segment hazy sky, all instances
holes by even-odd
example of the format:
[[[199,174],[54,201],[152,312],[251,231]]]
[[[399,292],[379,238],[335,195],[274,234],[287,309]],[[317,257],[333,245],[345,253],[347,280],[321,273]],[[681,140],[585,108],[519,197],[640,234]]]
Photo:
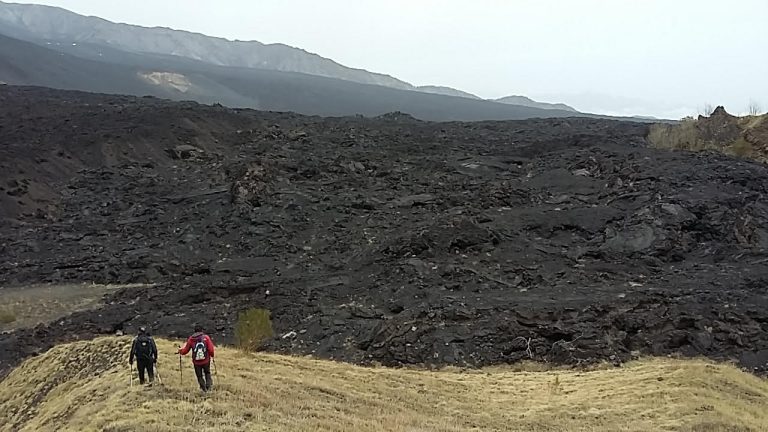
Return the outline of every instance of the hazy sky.
[[[81,13],[132,24],[169,27],[234,39],[287,43],[333,59],[345,65],[389,74],[417,85],[432,84],[455,87],[488,98],[520,93],[542,100],[568,102],[581,110],[676,117],[695,113],[706,104],[723,104],[730,112],[744,112],[752,99],[768,110],[768,0],[385,0],[143,0],[117,1],[95,0],[23,1],[59,6]]]

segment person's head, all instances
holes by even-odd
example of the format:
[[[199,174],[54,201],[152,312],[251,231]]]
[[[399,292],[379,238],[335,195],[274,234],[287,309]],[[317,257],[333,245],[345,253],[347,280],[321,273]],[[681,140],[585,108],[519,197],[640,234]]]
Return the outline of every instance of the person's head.
[[[203,332],[203,327],[199,324],[195,324],[194,327],[194,332],[198,333]]]
[[[138,334],[141,335],[146,335],[147,333],[146,327],[144,326],[140,326],[139,329]]]

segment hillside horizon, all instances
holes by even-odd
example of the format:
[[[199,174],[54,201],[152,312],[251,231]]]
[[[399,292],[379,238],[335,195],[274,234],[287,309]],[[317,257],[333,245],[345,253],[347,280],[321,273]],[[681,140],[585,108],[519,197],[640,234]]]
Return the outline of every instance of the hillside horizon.
[[[257,41],[234,40],[166,27],[148,27],[113,22],[94,16],[83,16],[58,7],[0,2],[0,23],[5,24],[0,34],[54,48],[66,53],[91,60],[104,61],[102,49],[123,51],[137,55],[147,54],[177,57],[224,67],[251,68],[300,73],[422,93],[447,95],[479,101],[483,99],[469,93],[443,86],[416,86],[388,75],[350,68],[316,54],[280,43],[264,44]],[[567,105],[536,102],[527,97],[510,96],[487,101],[541,109],[578,112]],[[83,44],[94,47],[96,52],[83,52],[78,46]],[[259,108],[252,101],[246,107]]]

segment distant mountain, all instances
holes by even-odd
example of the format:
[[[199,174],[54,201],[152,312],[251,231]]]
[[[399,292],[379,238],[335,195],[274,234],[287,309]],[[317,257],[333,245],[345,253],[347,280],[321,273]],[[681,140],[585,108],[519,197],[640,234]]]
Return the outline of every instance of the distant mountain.
[[[486,99],[494,102],[512,105],[524,106],[534,108],[552,110],[562,110],[577,113],[577,110],[565,104],[559,103],[547,103],[535,101],[525,96],[514,95],[495,99]],[[446,95],[466,98],[478,100],[483,100],[479,96],[449,87],[439,86],[420,86],[415,89],[422,92]]]
[[[497,102],[484,100],[472,94],[447,87],[433,86],[417,87],[390,76],[347,67],[315,54],[281,44],[263,44],[259,42],[231,41],[190,32],[113,23],[96,17],[85,17],[57,7],[0,2],[0,35],[9,36],[0,40],[0,82],[99,92],[157,96],[172,99],[187,99],[207,103],[217,102],[234,107],[295,111],[304,114],[335,115],[378,115],[393,111],[403,111],[423,120],[492,120],[571,116],[608,117],[579,113],[567,105],[538,103],[525,97],[503,98]]]
[[[231,66],[304,73],[402,89],[413,89],[412,85],[389,76],[343,66],[329,59],[295,48],[281,44],[265,44],[254,41],[232,41],[190,32],[161,28],[151,28],[115,23],[96,17],[87,17],[56,7],[0,2],[0,30],[3,34],[23,40],[52,41],[71,44],[87,43],[105,46],[128,52],[179,56],[223,66]]]
[[[86,44],[74,46],[70,44],[43,46],[0,35],[0,80],[13,85],[32,85],[93,92],[136,95],[148,95],[177,100],[192,100],[204,103],[219,103],[233,107],[243,107],[277,111],[292,111],[308,115],[341,116],[360,114],[367,116],[374,116],[397,111],[408,113],[419,119],[441,121],[464,120],[497,120],[554,117],[567,117],[578,115],[568,111],[547,110],[398,89],[292,72],[219,66],[177,57],[135,54]]]
[[[151,95],[170,98],[171,94],[152,86],[140,78],[139,74],[120,65],[89,61],[65,54],[52,51],[29,42],[21,41],[0,35],[0,80],[8,84],[25,84],[67,89],[85,90],[94,92]]]
[[[632,115],[641,118],[651,119],[651,115],[659,119],[673,119],[677,120],[697,112],[699,108],[694,105],[692,106],[657,98],[630,97],[593,91],[579,92],[538,93],[537,98],[560,101],[583,112],[592,112],[597,111],[616,116]]]
[[[559,103],[547,103],[535,101],[525,96],[514,95],[496,99],[494,100],[500,103],[530,107],[534,108],[562,110],[574,112],[578,112],[575,109],[565,104]]]
[[[467,98],[472,99],[480,100],[481,98],[473,94],[459,90],[450,87],[438,86],[434,86],[428,85],[426,86],[422,86],[416,87],[416,90],[427,93],[437,94]]]
[[[281,44],[266,44],[256,41],[234,41],[190,32],[158,27],[152,28],[115,23],[97,17],[83,16],[61,8],[39,5],[7,3],[0,1],[0,33],[14,38],[57,47],[79,47],[85,45],[103,51],[117,50],[118,52],[165,57],[183,58],[215,65],[301,73],[345,80],[365,84],[372,84],[399,89],[479,100],[478,96],[456,89],[440,86],[416,86],[390,76],[344,66],[334,61],[300,49]],[[522,96],[520,103],[504,100],[498,102],[536,108],[574,110],[564,105],[540,104]],[[83,56],[83,50],[75,49],[67,52],[76,56]]]

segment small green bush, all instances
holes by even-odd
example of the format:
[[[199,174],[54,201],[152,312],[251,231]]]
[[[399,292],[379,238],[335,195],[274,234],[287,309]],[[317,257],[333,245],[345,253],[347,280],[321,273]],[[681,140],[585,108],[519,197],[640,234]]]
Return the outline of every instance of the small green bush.
[[[0,311],[0,324],[9,324],[13,322],[17,319],[15,314],[8,310],[3,310],[5,309],[1,310]]]
[[[247,310],[240,312],[235,330],[236,343],[239,348],[248,351],[254,351],[258,350],[263,342],[274,335],[271,320],[271,314],[269,310],[258,308],[252,308]]]

